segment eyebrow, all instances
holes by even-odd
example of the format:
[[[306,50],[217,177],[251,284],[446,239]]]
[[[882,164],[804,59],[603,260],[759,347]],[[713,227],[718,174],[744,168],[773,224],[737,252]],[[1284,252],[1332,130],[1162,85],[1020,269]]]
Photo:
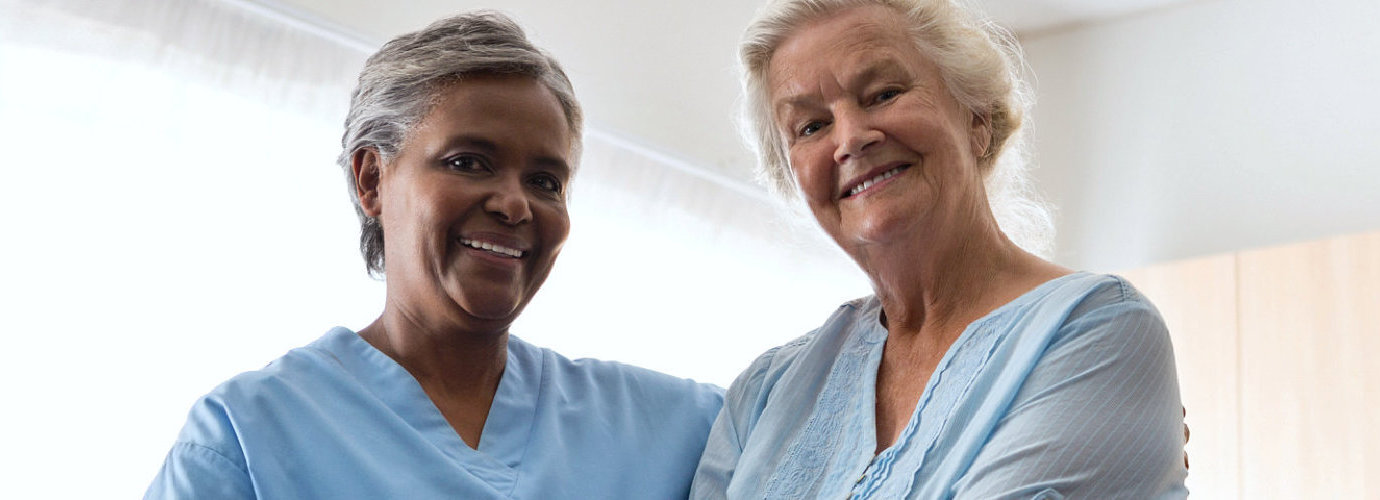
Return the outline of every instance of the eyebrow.
[[[448,138],[445,142],[446,149],[452,149],[458,146],[463,146],[480,150],[486,153],[495,153],[499,148],[497,143],[484,137],[470,134],[460,134]]]
[[[553,170],[567,178],[569,178],[573,172],[570,166],[565,160],[558,157],[553,157],[543,156],[536,158],[536,164],[543,168]]]
[[[903,65],[893,57],[888,56],[871,62],[860,71],[847,76],[845,83],[846,87],[854,86],[861,82],[871,81],[879,77],[893,76],[900,77],[907,76]],[[807,107],[815,102],[815,97],[807,93],[801,93],[777,100],[777,104],[773,107],[779,117],[793,108]]]
[[[891,57],[887,57],[882,59],[874,61],[857,74],[852,77],[848,83],[855,83],[861,81],[866,81],[882,77],[898,77],[909,76],[902,63]]]
[[[458,146],[463,146],[477,149],[486,154],[495,154],[501,149],[497,143],[483,136],[468,134],[461,134],[451,137],[446,142],[446,149],[452,149]],[[573,171],[566,160],[558,156],[544,156],[535,157],[534,163],[541,167],[560,171],[568,176]]]

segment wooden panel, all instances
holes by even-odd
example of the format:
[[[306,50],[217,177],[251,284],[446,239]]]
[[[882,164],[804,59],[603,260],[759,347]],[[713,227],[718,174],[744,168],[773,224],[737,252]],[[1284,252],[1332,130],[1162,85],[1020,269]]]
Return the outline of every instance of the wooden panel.
[[[1380,363],[1380,250],[1380,232],[1239,254],[1242,405],[1242,472],[1244,498],[1380,498]]]
[[[1157,306],[1165,320],[1173,341],[1182,397],[1187,413],[1186,422],[1192,430],[1192,438],[1186,448],[1191,464],[1187,485],[1193,497],[1214,499],[1239,499],[1239,410],[1237,364],[1236,260],[1234,254],[1159,265],[1122,274]]]

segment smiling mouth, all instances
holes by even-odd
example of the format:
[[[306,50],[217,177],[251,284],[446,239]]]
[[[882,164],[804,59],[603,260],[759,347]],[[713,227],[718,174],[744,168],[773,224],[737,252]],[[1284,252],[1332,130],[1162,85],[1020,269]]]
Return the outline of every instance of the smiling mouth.
[[[858,194],[878,183],[886,180],[896,175],[909,168],[912,165],[906,164],[890,169],[864,181],[848,190],[842,198],[847,198]]]
[[[487,242],[478,241],[465,238],[461,238],[460,242],[463,246],[485,251],[505,257],[516,258],[522,258],[527,252]]]

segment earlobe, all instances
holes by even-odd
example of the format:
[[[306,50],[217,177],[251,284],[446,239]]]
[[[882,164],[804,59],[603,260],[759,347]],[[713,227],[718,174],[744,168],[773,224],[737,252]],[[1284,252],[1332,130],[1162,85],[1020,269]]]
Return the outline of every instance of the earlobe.
[[[382,160],[378,151],[372,148],[362,148],[354,152],[351,160],[356,194],[359,200],[361,209],[367,217],[377,218],[381,214],[382,208],[379,199],[379,192]]]

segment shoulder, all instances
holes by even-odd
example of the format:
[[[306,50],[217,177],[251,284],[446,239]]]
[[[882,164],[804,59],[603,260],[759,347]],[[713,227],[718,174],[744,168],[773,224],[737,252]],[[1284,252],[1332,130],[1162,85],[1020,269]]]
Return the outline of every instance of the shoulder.
[[[1039,356],[1037,366],[1026,378],[1024,391],[1040,392],[1040,388],[1051,388],[1050,394],[1065,393],[1096,394],[1098,398],[1134,397],[1145,403],[1150,402],[1149,392],[1159,393],[1166,407],[1178,412],[1177,378],[1170,335],[1156,308],[1125,279],[1109,275],[1086,275],[1063,285],[1081,287],[1071,300],[1056,300],[1063,303],[1047,310],[1061,309],[1067,311],[1061,321],[1056,322],[1048,345]]]
[[[601,401],[608,405],[633,404],[651,411],[660,409],[677,412],[692,411],[712,419],[722,405],[723,390],[716,386],[619,362],[589,358],[571,359],[550,349],[535,346],[511,336],[508,347],[516,356],[528,359],[541,365],[544,390],[554,389],[566,395]]]
[[[241,373],[221,383],[194,403],[178,439],[178,444],[188,444],[218,452],[228,457],[242,456],[241,446],[243,426],[273,422],[281,415],[272,415],[285,406],[292,407],[297,401],[310,405],[310,400],[333,397],[338,391],[337,385],[346,377],[339,360],[319,345],[338,331],[333,330],[321,339],[307,346],[297,348],[270,362],[261,369]]]
[[[821,326],[791,341],[768,350],[761,354],[737,377],[728,390],[725,405],[735,411],[763,408],[777,385],[789,377],[792,371],[810,369],[806,365],[834,361],[840,346],[859,324],[875,316],[881,305],[873,295],[852,300],[839,306]],[[828,372],[828,367],[820,367],[823,372]]]
[[[1077,284],[1085,289],[1080,299],[1074,304],[1061,328],[1061,336],[1080,335],[1127,337],[1163,337],[1167,341],[1168,333],[1160,314],[1153,304],[1125,279],[1118,276],[1101,274],[1084,276]]]
[[[1016,332],[1018,337],[1053,347],[1072,342],[1092,342],[1107,338],[1128,335],[1144,335],[1168,337],[1163,321],[1155,307],[1126,280],[1118,276],[1081,272],[1050,280],[988,317],[992,327]]]
[[[288,397],[308,397],[322,393],[320,386],[333,385],[346,374],[345,362],[340,354],[332,352],[325,343],[339,330],[354,335],[350,330],[340,329],[332,331],[313,343],[293,349],[266,364],[263,368],[241,373],[221,383],[202,399],[235,406],[260,406],[264,401]]]
[[[854,326],[867,319],[876,317],[876,313],[881,307],[874,295],[849,301],[839,306],[821,326],[791,341],[768,350],[756,358],[734,383],[734,387],[753,383],[766,386],[773,385],[784,372],[801,362],[809,351],[827,347],[822,344],[837,344]]]
[[[1030,308],[1030,317],[1049,315],[1034,323],[1057,330],[1018,384],[1003,387],[1014,392],[995,429],[988,435],[959,490],[973,498],[1005,497],[1013,485],[1058,489],[1061,493],[1093,498],[1125,497],[1160,498],[1166,492],[1180,490],[1182,483],[1182,415],[1171,345],[1164,324],[1154,306],[1127,281],[1117,276],[1084,274],[1067,278]]]
[[[1143,309],[1153,309],[1153,305],[1128,281],[1119,276],[1107,274],[1090,274],[1081,278],[1077,285],[1086,289],[1086,293],[1074,311],[1073,316],[1103,307],[1114,306]]]

